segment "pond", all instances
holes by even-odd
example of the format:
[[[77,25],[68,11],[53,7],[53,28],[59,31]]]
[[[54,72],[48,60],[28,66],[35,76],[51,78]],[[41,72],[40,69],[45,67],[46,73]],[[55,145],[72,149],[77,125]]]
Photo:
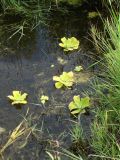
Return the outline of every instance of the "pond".
[[[60,141],[61,146],[67,149],[72,145],[72,142],[69,135],[71,126],[74,119],[70,114],[70,112],[68,109],[68,105],[72,99],[74,95],[81,95],[85,89],[90,90],[90,82],[94,76],[94,72],[98,69],[92,67],[88,71],[88,68],[94,61],[93,47],[88,40],[90,31],[91,21],[87,17],[87,11],[78,9],[71,11],[69,15],[65,14],[56,13],[51,16],[49,21],[47,25],[42,25],[38,27],[33,31],[28,33],[18,42],[19,35],[15,35],[12,39],[8,39],[10,33],[6,32],[4,33],[0,39],[1,43],[0,56],[0,113],[0,127],[4,128],[6,129],[5,136],[19,124],[26,112],[29,106],[29,114],[33,114],[31,115],[37,117],[37,127],[41,128],[42,125],[43,135],[42,140],[45,140],[51,138],[51,142],[53,140]],[[16,146],[10,147],[9,148],[6,153],[7,156],[6,159],[10,157],[11,159],[24,160],[22,159],[29,160],[46,159],[45,149],[47,145],[45,141],[41,142],[31,137],[27,145],[22,149],[18,150]],[[83,66],[84,71],[81,73],[77,73],[79,82],[74,85],[72,89],[55,89],[54,83],[52,79],[54,75],[60,75],[64,71],[73,71],[75,67],[79,65]],[[71,37],[73,36],[80,40],[80,50],[74,52],[70,54],[65,54],[59,46],[60,38],[65,37]],[[28,104],[19,108],[12,106],[9,102],[7,96],[11,94],[13,90],[19,90],[28,93]],[[40,96],[44,94],[49,96],[49,101],[44,106],[38,105],[35,104],[40,104]],[[84,125],[87,127],[91,120],[91,116],[86,115]],[[95,23],[98,24],[98,20],[96,17]],[[2,144],[4,139],[0,138]],[[4,28],[3,27],[1,32],[4,32]]]

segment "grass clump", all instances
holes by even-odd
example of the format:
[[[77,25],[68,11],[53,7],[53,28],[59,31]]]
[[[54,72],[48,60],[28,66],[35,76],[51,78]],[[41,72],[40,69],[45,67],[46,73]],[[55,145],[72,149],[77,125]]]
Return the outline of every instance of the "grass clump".
[[[71,138],[72,142],[72,144],[70,148],[71,152],[72,152],[77,156],[79,157],[79,155],[82,155],[82,158],[85,159],[86,159],[88,150],[89,148],[86,138],[85,138],[83,129],[78,122],[74,125],[73,126],[70,131]]]
[[[94,86],[97,96],[99,103],[99,107],[96,111],[96,116],[93,124],[92,125],[92,136],[91,145],[94,150],[95,153],[88,156],[91,157],[96,160],[99,159],[104,160],[108,159],[113,160],[119,160],[120,158],[120,105],[120,11],[118,7],[118,13],[111,5],[110,12],[110,18],[103,22],[104,24],[104,33],[103,35],[98,32],[94,27],[92,30],[94,40],[95,38],[95,42],[97,45],[97,49],[103,53],[102,62],[102,63],[104,70],[102,70],[102,76],[105,78],[97,81],[101,83],[96,83]],[[104,91],[106,90],[107,92]]]
[[[5,154],[8,149],[9,148],[14,147],[20,150],[22,149],[28,144],[30,137],[35,137],[38,141],[41,137],[42,133],[42,128],[40,129],[37,128],[37,124],[33,124],[34,120],[38,117],[35,117],[31,114],[29,114],[29,109],[28,109],[25,116],[24,116],[22,120],[13,130],[14,131],[11,131],[7,138],[6,142],[2,142],[3,144],[1,145],[0,152],[0,158],[4,159],[4,157],[9,156]]]
[[[120,143],[119,139],[120,129],[120,125],[116,122],[115,124],[115,121],[113,119],[116,115],[117,117],[116,119],[119,119],[118,118],[117,114],[119,114],[120,112],[116,113],[114,112],[116,111],[112,110],[108,109],[110,110],[98,110],[96,113],[97,116],[96,117],[94,122],[92,126],[92,141],[91,145],[95,152],[95,154],[88,155],[90,156],[88,157],[93,157],[95,159],[99,158],[104,160],[109,159],[120,159],[120,154],[119,156],[120,150]]]

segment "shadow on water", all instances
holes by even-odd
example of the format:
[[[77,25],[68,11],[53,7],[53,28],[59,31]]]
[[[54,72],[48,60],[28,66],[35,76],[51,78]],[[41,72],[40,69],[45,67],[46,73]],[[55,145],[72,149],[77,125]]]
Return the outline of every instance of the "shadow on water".
[[[73,90],[59,90],[55,89],[52,79],[53,75],[58,75],[64,71],[69,71],[73,70],[76,65],[82,65],[85,70],[90,65],[95,61],[91,57],[91,51],[92,46],[88,42],[88,40],[84,37],[88,37],[91,22],[87,18],[87,12],[79,10],[75,12],[72,12],[68,15],[53,14],[48,26],[41,26],[36,29],[32,32],[28,34],[17,44],[18,37],[16,36],[9,40],[7,38],[9,37],[7,31],[1,38],[0,61],[0,126],[7,129],[7,131],[11,130],[17,126],[22,118],[21,115],[25,114],[28,106],[30,108],[30,112],[35,114],[41,117],[38,126],[40,126],[42,121],[43,123],[44,136],[51,135],[52,139],[58,139],[59,135],[64,132],[63,141],[64,141],[63,146],[70,146],[71,142],[69,136],[68,137],[69,128],[71,124],[70,119],[70,114],[67,106],[71,100],[74,95],[81,94],[84,90],[89,88],[89,82],[83,82],[80,78],[80,83],[74,85]],[[42,94],[48,95],[50,99],[48,103],[46,103],[45,107],[37,106],[29,104],[25,106],[18,110],[8,102],[6,96],[10,94],[14,90],[20,90],[28,93],[28,101],[31,103],[40,103],[39,99]],[[23,149],[17,153],[11,154],[11,157],[17,157],[17,160],[22,159],[29,160],[45,159],[45,155],[44,150],[47,144],[35,142],[31,139],[28,146]],[[61,37],[69,37],[74,36],[80,40],[81,46],[81,50],[73,53],[69,55],[64,54],[62,50],[58,45]],[[92,68],[90,72],[94,73],[94,68]],[[81,76],[84,77],[87,71]],[[50,65],[54,64],[53,69]],[[96,25],[99,20],[96,19]]]

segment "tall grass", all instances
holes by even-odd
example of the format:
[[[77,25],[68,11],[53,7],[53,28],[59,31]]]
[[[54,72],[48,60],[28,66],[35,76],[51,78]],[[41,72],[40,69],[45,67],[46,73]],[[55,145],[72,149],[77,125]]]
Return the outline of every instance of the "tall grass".
[[[96,41],[97,47],[103,54],[103,60],[102,64],[104,69],[102,70],[104,77],[104,79],[97,81],[101,83],[95,83],[94,86],[95,89],[97,94],[97,98],[99,99],[99,107],[96,112],[96,117],[92,126],[92,136],[91,145],[95,152],[96,153],[93,155],[88,155],[94,159],[99,159],[104,160],[108,159],[115,160],[119,160],[120,158],[120,12],[119,8],[120,6],[118,7],[118,11],[114,10],[112,6],[111,5],[110,12],[110,18],[109,18],[105,21],[103,21],[104,25],[104,34],[98,32],[97,29],[93,28],[92,31],[93,36]],[[108,92],[104,93],[104,91],[105,90]]]

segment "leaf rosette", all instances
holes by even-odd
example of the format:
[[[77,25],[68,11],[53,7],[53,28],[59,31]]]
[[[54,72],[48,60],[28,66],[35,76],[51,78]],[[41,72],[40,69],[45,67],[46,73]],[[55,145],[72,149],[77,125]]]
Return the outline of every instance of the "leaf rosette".
[[[27,93],[23,93],[22,95],[21,91],[13,91],[12,94],[14,95],[8,95],[7,97],[12,101],[12,105],[21,104],[27,104],[27,100],[26,99],[28,95]]]
[[[70,72],[64,72],[59,76],[53,76],[53,81],[56,81],[55,86],[58,90],[59,89],[63,87],[64,86],[69,88],[72,87],[72,86],[74,82],[73,72],[72,71]]]
[[[61,37],[61,42],[63,43],[59,43],[59,47],[60,45],[63,49],[64,47],[64,51],[71,51],[77,49],[78,49],[80,43],[79,40],[78,40],[74,37],[69,38],[63,37],[62,39]]]
[[[40,98],[41,103],[43,104],[47,103],[45,102],[49,100],[49,97],[45,95],[42,95]]]
[[[90,107],[90,98],[88,97],[82,98],[81,99],[79,95],[78,95],[73,97],[73,101],[71,103],[70,101],[69,107],[68,105],[70,112],[71,110],[71,114],[75,115],[73,114],[79,114],[87,112],[84,110],[88,107]]]

